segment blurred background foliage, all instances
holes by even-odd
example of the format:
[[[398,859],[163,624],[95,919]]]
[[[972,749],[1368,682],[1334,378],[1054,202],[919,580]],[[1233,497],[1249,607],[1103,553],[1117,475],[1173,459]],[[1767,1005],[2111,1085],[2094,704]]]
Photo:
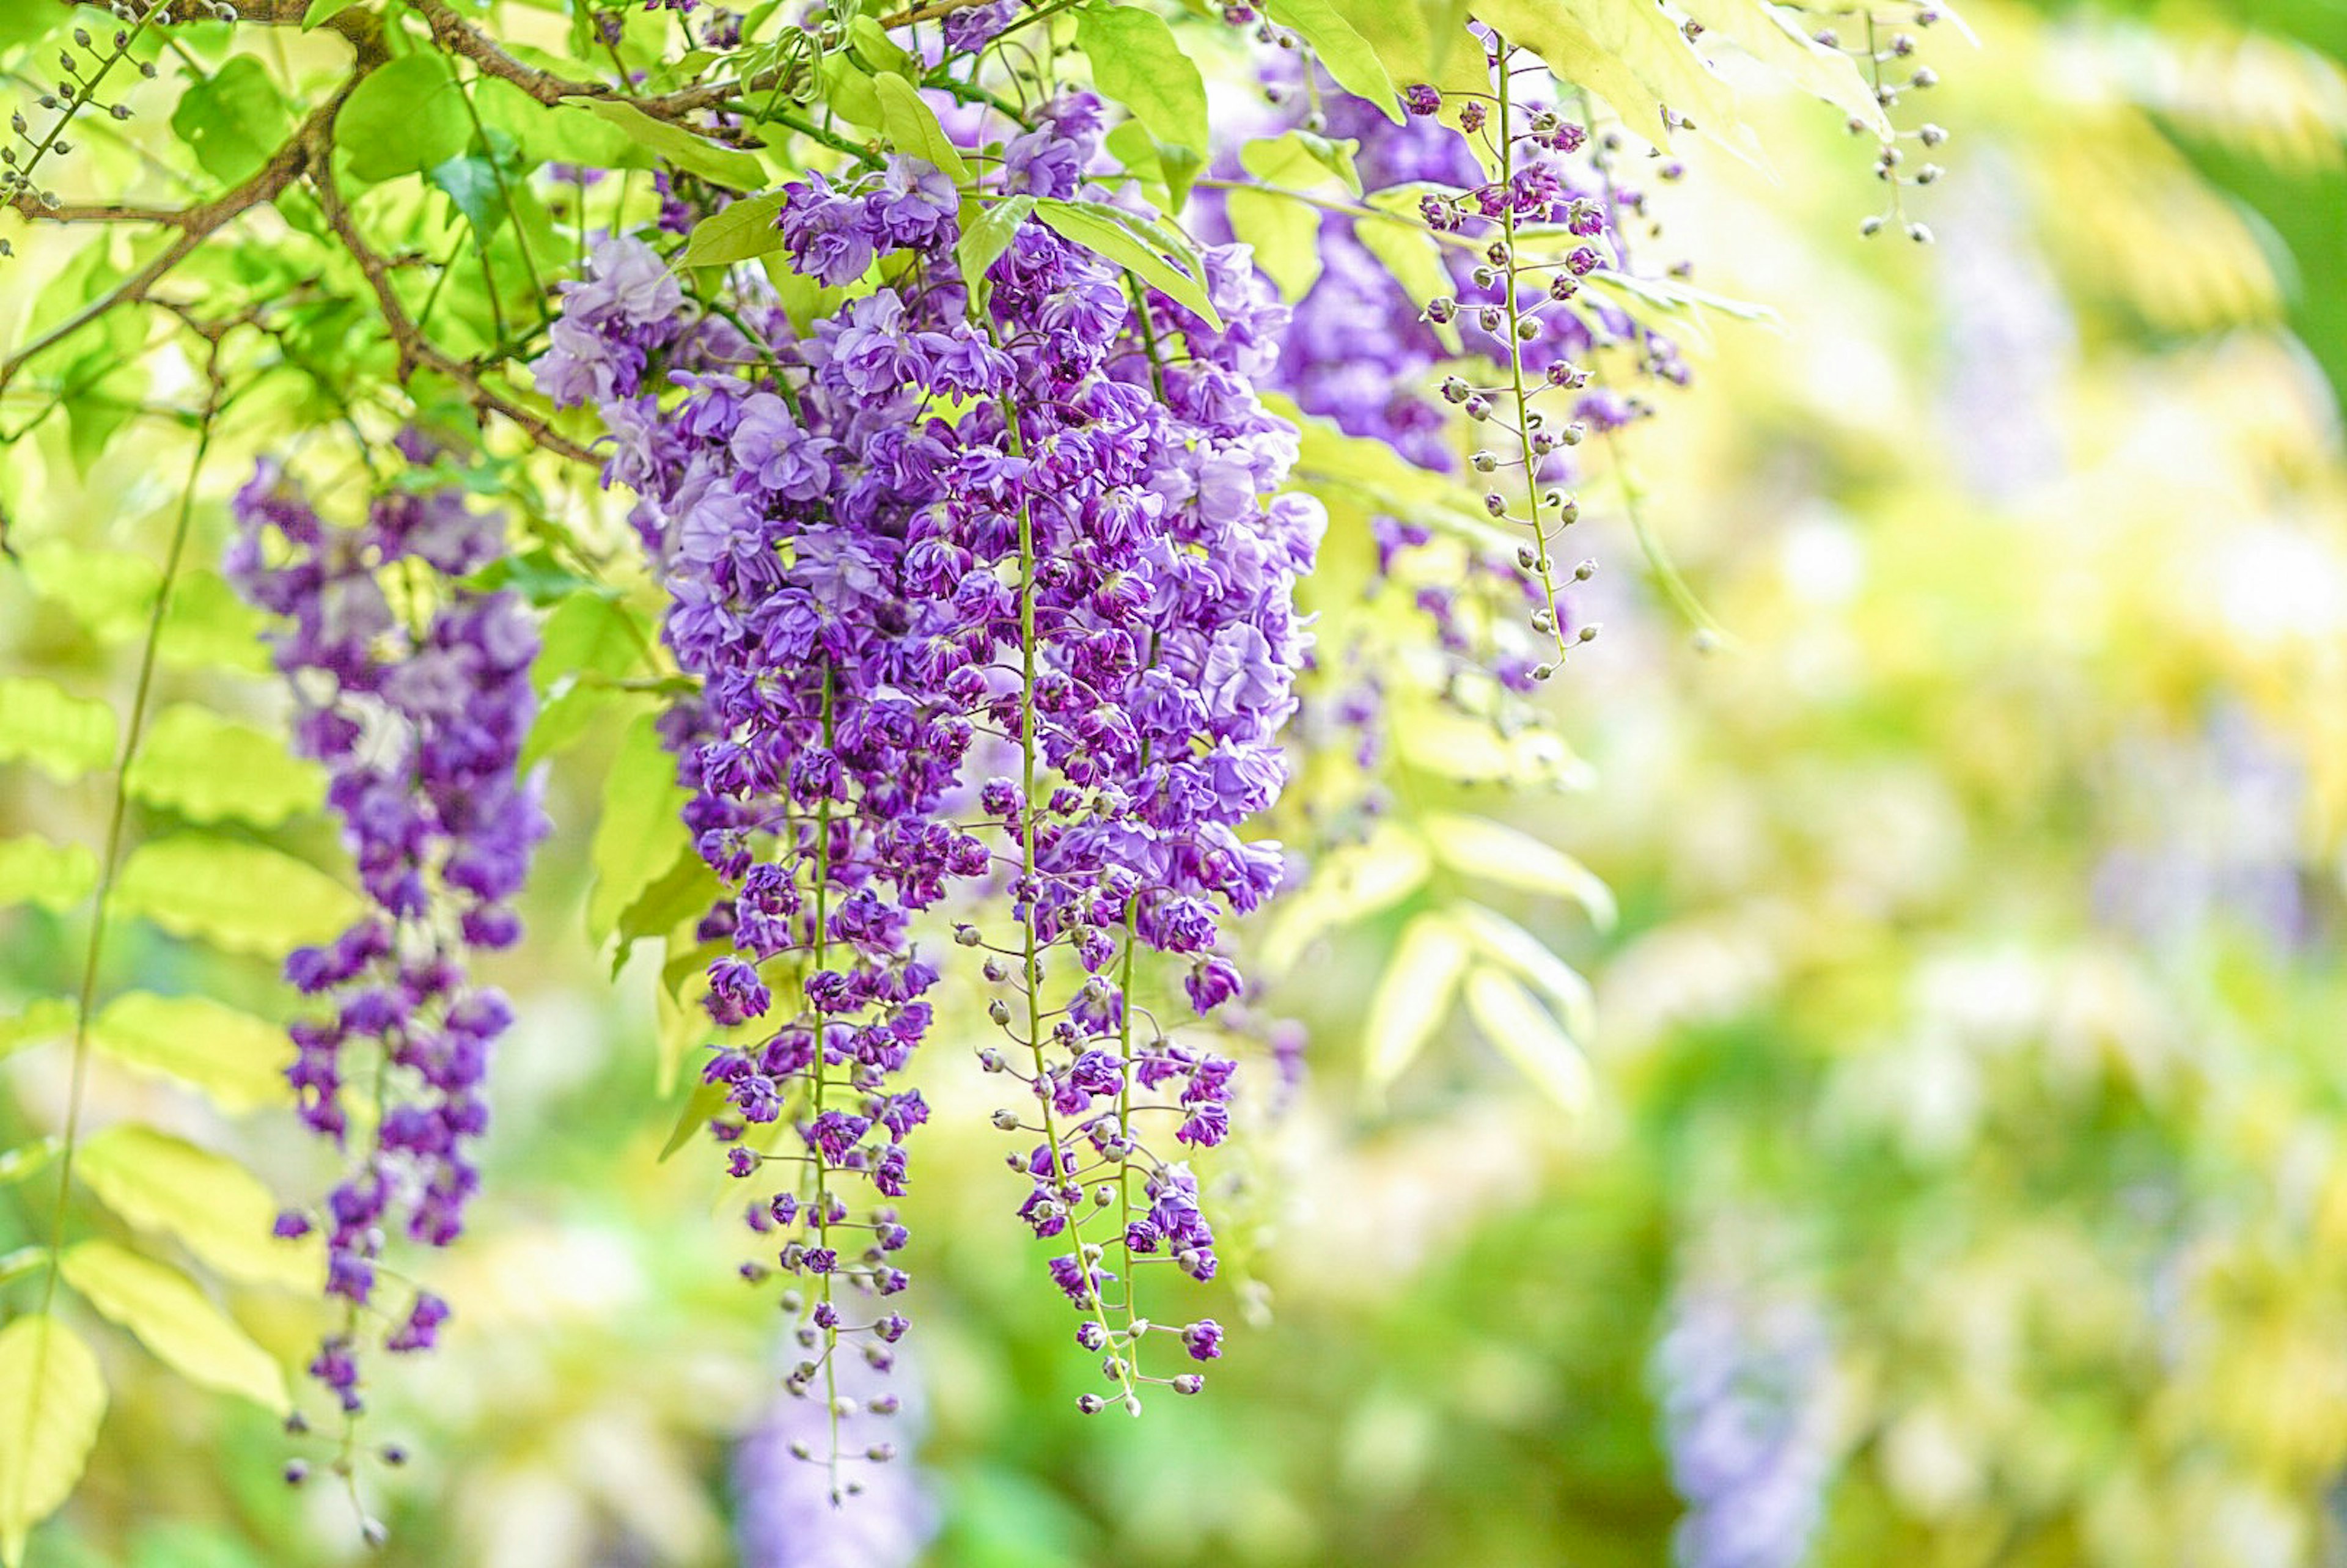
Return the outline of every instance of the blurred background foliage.
[[[1565,1564],[2281,1565],[2347,1563],[2347,482],[2337,412],[2347,357],[2347,8],[2332,0],[2071,5],[1968,5],[1984,47],[1937,45],[1951,173],[1922,202],[1937,247],[1853,238],[1871,190],[1867,152],[1812,104],[1756,100],[1780,181],[1706,156],[1667,203],[1668,240],[1708,286],[1776,308],[1778,329],[1721,322],[1695,361],[1699,385],[1630,437],[1653,525],[1734,643],[1706,653],[1639,577],[1637,544],[1601,505],[1583,527],[1604,569],[1578,608],[1605,630],[1551,688],[1559,727],[1591,765],[1571,793],[1458,792],[1586,862],[1620,906],[1609,932],[1562,899],[1494,900],[1595,981],[1590,1104],[1576,1122],[1531,1096],[1460,1021],[1381,1099],[1362,1093],[1363,1009],[1414,901],[1304,945],[1267,1001],[1312,1027],[1307,1091],[1225,1169],[1254,1240],[1216,1288],[1238,1334],[1205,1399],[1161,1404],[1141,1423],[1071,1415],[1081,1365],[1036,1297],[980,1103],[945,1083],[909,1219],[925,1250],[915,1356],[928,1435],[886,1519],[834,1530],[742,1434],[774,1421],[773,1309],[728,1281],[730,1232],[706,1162],[665,1163],[642,977],[608,983],[577,936],[592,794],[559,797],[529,941],[505,967],[523,1021],[500,1059],[488,1194],[437,1284],[464,1308],[443,1354],[384,1381],[368,1434],[413,1456],[373,1471],[398,1564],[894,1563],[933,1525],[932,1564]],[[42,1543],[48,1563],[227,1568],[359,1556],[343,1497],[277,1481],[290,1440],[258,1409],[204,1399],[117,1343],[117,1402],[87,1489]],[[97,1102],[249,1152],[292,1147],[275,1109],[225,1123],[167,1087],[105,1069]],[[76,623],[5,588],[0,636],[15,659],[95,660]],[[0,981],[22,993],[58,968],[68,933],[36,909],[0,917]],[[244,1323],[290,1357],[310,1330],[308,1300],[256,1289],[238,1298]],[[15,826],[78,809],[19,766],[0,771],[0,815]],[[53,1055],[8,1061],[17,1122],[42,1122],[62,1090]],[[266,1006],[267,971],[218,963],[185,982]],[[128,960],[150,983],[200,959],[151,936]]]

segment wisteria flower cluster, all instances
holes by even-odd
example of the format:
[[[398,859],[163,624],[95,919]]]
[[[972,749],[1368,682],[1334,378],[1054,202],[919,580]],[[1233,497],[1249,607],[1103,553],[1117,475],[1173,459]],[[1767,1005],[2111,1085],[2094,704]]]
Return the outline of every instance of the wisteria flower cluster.
[[[671,598],[665,640],[702,692],[668,717],[693,832],[730,893],[702,927],[730,947],[709,968],[708,1012],[736,1036],[704,1069],[727,1092],[733,1173],[794,1173],[751,1211],[809,1314],[794,1387],[811,1388],[853,1333],[877,1364],[906,1326],[897,1313],[850,1325],[837,1292],[897,1293],[907,1137],[929,1110],[904,1077],[930,1027],[935,967],[916,944],[917,918],[958,889],[1007,912],[953,927],[1000,992],[989,1009],[1004,1038],[981,1065],[1027,1087],[995,1122],[1030,1138],[1022,1220],[1062,1246],[1049,1273],[1084,1316],[1076,1335],[1133,1408],[1143,1380],[1195,1391],[1199,1378],[1143,1378],[1134,1272],[1153,1260],[1210,1279],[1217,1255],[1184,1153],[1226,1136],[1234,1062],[1170,1038],[1133,996],[1140,953],[1171,955],[1198,1014],[1237,997],[1242,977],[1221,949],[1222,913],[1255,908],[1280,880],[1280,850],[1238,834],[1285,782],[1278,736],[1307,643],[1291,602],[1323,526],[1316,503],[1282,494],[1296,436],[1256,400],[1286,316],[1235,246],[1204,258],[1220,329],[1030,217],[1011,231],[976,302],[954,258],[959,192],[938,169],[899,155],[852,183],[814,174],[788,187],[777,220],[792,267],[846,298],[804,337],[744,280],[724,318],[695,312],[656,253],[637,239],[609,240],[570,292],[540,380],[559,403],[593,405],[612,436],[607,479],[641,496],[634,518]],[[1066,93],[1008,141],[980,200],[1097,200],[1098,100]],[[1219,1354],[1217,1325],[1167,1328],[1198,1361]]]
[[[287,979],[324,1009],[292,1028],[296,1060],[287,1072],[305,1122],[341,1145],[357,1130],[365,1143],[316,1214],[288,1211],[277,1225],[282,1237],[325,1231],[328,1294],[347,1304],[346,1326],[324,1343],[310,1369],[353,1413],[361,1408],[357,1357],[361,1312],[376,1307],[387,1226],[402,1222],[410,1238],[437,1247],[455,1240],[480,1176],[468,1151],[488,1124],[482,1088],[491,1045],[512,1020],[503,995],[469,979],[468,955],[511,946],[521,929],[508,901],[523,886],[533,847],[548,830],[535,782],[517,776],[517,756],[536,707],[528,674],[539,638],[524,604],[509,591],[477,592],[449,581],[502,554],[502,516],[471,510],[456,487],[382,492],[355,528],[328,524],[282,470],[265,463],[232,503],[239,529],[227,567],[241,594],[284,622],[272,645],[297,702],[296,748],[329,770],[329,794],[372,908],[334,942],[293,952]],[[382,1342],[393,1352],[429,1348],[449,1310],[436,1294],[416,1289]],[[410,461],[428,464],[435,451],[411,433],[400,444]]]

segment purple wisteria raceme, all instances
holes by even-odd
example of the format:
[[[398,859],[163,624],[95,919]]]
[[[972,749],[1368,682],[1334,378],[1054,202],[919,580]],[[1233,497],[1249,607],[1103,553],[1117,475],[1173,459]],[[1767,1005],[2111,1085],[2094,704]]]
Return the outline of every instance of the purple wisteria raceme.
[[[1286,317],[1235,247],[1208,251],[1203,262],[1221,330],[1032,219],[1012,232],[978,310],[952,256],[959,195],[935,168],[901,155],[851,182],[814,174],[786,188],[777,222],[791,266],[846,297],[803,336],[753,279],[737,279],[727,320],[686,309],[647,245],[621,238],[600,246],[538,372],[559,403],[593,405],[612,436],[606,479],[638,493],[634,518],[671,599],[663,635],[701,692],[667,719],[701,851],[730,892],[702,928],[733,949],[711,967],[711,1017],[736,1035],[704,1069],[727,1092],[731,1170],[794,1173],[752,1212],[800,1286],[820,1350],[793,1370],[802,1390],[825,1377],[846,1333],[884,1362],[902,1317],[845,1325],[836,1292],[896,1293],[904,1231],[887,1204],[910,1180],[904,1143],[928,1108],[902,1081],[930,1026],[936,968],[916,947],[917,920],[956,891],[1008,911],[955,927],[1004,993],[989,1009],[1009,1041],[981,1061],[1028,1086],[997,1124],[1033,1134],[1023,1220],[1063,1246],[1051,1276],[1089,1316],[1124,1399],[1134,1398],[1134,1264],[1164,1259],[1201,1280],[1215,1272],[1213,1239],[1180,1154],[1226,1136],[1233,1062],[1173,1039],[1131,999],[1141,954],[1169,955],[1193,1009],[1207,1013],[1239,994],[1221,922],[1259,906],[1280,878],[1280,851],[1238,831],[1277,796],[1286,772],[1278,740],[1307,641],[1291,604],[1323,525],[1316,504],[1281,493],[1296,440],[1255,398]],[[1021,127],[979,194],[1097,201],[1098,100],[1069,93]]]
[[[284,473],[265,462],[232,502],[238,530],[226,568],[241,594],[282,620],[272,646],[297,701],[296,749],[327,767],[330,805],[341,821],[372,910],[333,943],[292,953],[286,977],[323,1010],[292,1027],[296,1059],[287,1073],[306,1123],[343,1145],[354,1128],[350,1091],[364,1094],[364,1145],[319,1209],[282,1215],[279,1235],[326,1232],[327,1293],[347,1304],[346,1326],[326,1341],[310,1369],[353,1412],[358,1409],[357,1327],[362,1310],[382,1312],[377,1268],[390,1225],[433,1247],[455,1240],[480,1177],[468,1150],[488,1123],[482,1087],[491,1044],[512,1020],[502,994],[468,979],[468,954],[511,946],[520,930],[509,901],[523,885],[533,848],[548,829],[535,781],[518,777],[516,759],[536,707],[528,672],[539,641],[529,614],[511,592],[477,592],[452,582],[502,552],[503,518],[472,511],[456,487],[384,492],[354,528],[327,523]],[[401,1352],[429,1348],[449,1309],[436,1295],[418,1289],[393,1315],[384,1347]],[[402,451],[421,462],[433,453],[410,435]]]

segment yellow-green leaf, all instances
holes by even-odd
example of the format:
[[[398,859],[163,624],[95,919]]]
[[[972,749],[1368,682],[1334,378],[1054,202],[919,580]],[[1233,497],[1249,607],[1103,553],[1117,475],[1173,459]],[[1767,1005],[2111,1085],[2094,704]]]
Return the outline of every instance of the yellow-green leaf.
[[[87,1139],[77,1157],[75,1173],[104,1204],[137,1228],[172,1235],[214,1269],[241,1279],[302,1289],[313,1287],[323,1276],[322,1252],[315,1235],[298,1241],[281,1240],[271,1233],[279,1208],[267,1189],[238,1163],[156,1129],[126,1122]]]
[[[1161,143],[1208,150],[1207,97],[1201,73],[1163,20],[1152,12],[1133,5],[1093,4],[1078,10],[1075,29],[1077,44],[1091,62],[1094,83],[1103,96],[1127,108]]]
[[[635,106],[618,99],[583,96],[564,99],[625,130],[630,139],[665,161],[733,191],[756,190],[766,182],[764,168],[754,156],[716,144],[672,124],[651,118]]]
[[[220,668],[261,672],[272,668],[264,637],[269,620],[260,610],[241,600],[222,576],[208,569],[183,569],[173,589],[158,641],[158,660],[178,667],[206,670]]]
[[[781,250],[784,241],[774,222],[785,198],[780,190],[735,201],[699,221],[692,231],[686,247],[677,259],[678,266],[694,267],[733,264]]]
[[[16,1051],[68,1034],[74,1027],[75,1006],[65,998],[46,997],[32,999],[16,1015],[0,1020],[0,1061]]]
[[[1711,33],[1732,40],[1758,62],[1786,78],[1793,86],[1864,122],[1879,137],[1888,138],[1893,131],[1873,91],[1850,56],[1815,42],[1799,18],[1768,0],[1679,0],[1680,9]]]
[[[1143,229],[1131,215],[1103,204],[1040,199],[1035,202],[1035,214],[1062,237],[1124,268],[1204,319],[1214,331],[1222,330],[1222,322],[1206,293],[1203,265],[1171,236],[1155,228]]]
[[[1323,259],[1319,245],[1320,210],[1286,195],[1257,189],[1234,189],[1227,192],[1226,215],[1235,239],[1253,248],[1255,264],[1274,282],[1283,297],[1291,302],[1301,301],[1322,273]]]
[[[1370,41],[1327,0],[1274,0],[1265,8],[1273,21],[1297,32],[1338,85],[1380,109],[1393,123],[1403,123],[1396,85]],[[1413,9],[1414,0],[1381,0],[1389,10]]]
[[[263,1020],[199,996],[168,997],[132,991],[109,1003],[93,1022],[91,1040],[102,1052],[131,1067],[165,1074],[199,1090],[230,1112],[241,1112],[282,1101],[287,1092],[282,1071],[292,1055],[284,1030]]]
[[[1446,863],[1470,875],[1538,892],[1564,897],[1581,903],[1599,927],[1610,927],[1617,917],[1614,898],[1603,881],[1574,857],[1522,832],[1491,819],[1450,812],[1428,815],[1421,825],[1438,856]]]
[[[21,555],[22,569],[41,598],[63,608],[91,637],[104,643],[120,641],[145,628],[161,579],[160,569],[147,558],[128,551],[89,547],[58,538],[26,546]]]
[[[133,1333],[159,1359],[198,1385],[242,1397],[280,1414],[290,1407],[282,1367],[179,1270],[143,1256],[113,1241],[101,1238],[80,1243],[59,1255],[62,1276],[96,1311]]]
[[[1449,906],[1447,911],[1483,957],[1512,970],[1531,986],[1545,993],[1560,1012],[1568,1034],[1579,1040],[1594,1036],[1595,1020],[1594,994],[1587,979],[1524,929],[1481,904],[1463,899]]]
[[[73,696],[51,682],[33,677],[0,677],[0,762],[21,759],[36,764],[62,783],[110,765],[116,756],[117,733],[113,711],[102,702]]]
[[[1660,146],[1668,144],[1665,106],[1693,128],[1764,170],[1768,166],[1757,138],[1737,115],[1732,93],[1695,50],[1676,24],[1651,0],[1474,0],[1474,13],[1509,41],[1533,50],[1567,85],[1586,89],[1611,106],[1634,133]]]
[[[315,764],[291,755],[278,736],[220,716],[199,705],[181,703],[158,712],[142,735],[126,783],[133,796],[204,823],[232,819],[266,826],[322,809],[325,795],[325,775]]]
[[[266,846],[185,833],[143,844],[127,858],[114,889],[118,908],[140,915],[174,935],[206,940],[228,950],[277,957],[297,946],[330,940],[359,918],[365,906],[356,894],[306,863]]]
[[[1370,1002],[1363,1046],[1365,1079],[1372,1091],[1381,1091],[1398,1080],[1422,1050],[1442,1020],[1470,955],[1465,941],[1447,919],[1431,913],[1419,915],[1406,927]]]
[[[1019,228],[1034,210],[1035,198],[1022,194],[979,210],[974,199],[965,197],[961,213],[961,234],[955,249],[958,269],[975,292],[987,288],[986,272],[1010,245]]]
[[[1280,899],[1266,927],[1259,956],[1266,968],[1276,974],[1290,968],[1312,941],[1327,930],[1365,919],[1399,902],[1422,885],[1432,865],[1428,850],[1419,835],[1388,823],[1381,825],[1364,844],[1340,847],[1321,857],[1309,879],[1295,892]]]
[[[62,1140],[55,1135],[49,1135],[0,1153],[0,1185],[21,1181],[41,1171],[62,1147]]]
[[[948,176],[958,187],[970,184],[970,173],[959,152],[944,131],[934,110],[905,77],[888,72],[874,77],[874,86],[879,99],[884,132],[899,152],[926,160]]]
[[[1467,976],[1465,993],[1469,1012],[1486,1039],[1550,1100],[1571,1115],[1585,1112],[1593,1094],[1587,1061],[1576,1045],[1519,982],[1496,968],[1478,966]]]
[[[0,1330],[0,1561],[14,1568],[22,1562],[28,1532],[62,1504],[78,1481],[94,1445],[107,1403],[106,1387],[97,1361],[87,1345],[45,1311],[22,1316]]]
[[[689,836],[680,815],[687,794],[675,782],[675,763],[661,745],[652,714],[640,715],[624,734],[604,784],[601,815],[590,845],[590,861],[597,874],[586,909],[589,933],[599,943],[614,931],[619,916],[675,862]]]
[[[1355,237],[1383,266],[1411,300],[1420,304],[1453,293],[1455,285],[1442,261],[1442,245],[1415,219],[1393,221],[1362,219],[1353,224]],[[1449,321],[1431,324],[1448,350],[1458,353],[1460,343],[1456,323]]]
[[[78,904],[94,890],[98,868],[96,856],[86,845],[55,845],[43,838],[29,835],[0,839],[0,906],[27,901],[60,913]]]

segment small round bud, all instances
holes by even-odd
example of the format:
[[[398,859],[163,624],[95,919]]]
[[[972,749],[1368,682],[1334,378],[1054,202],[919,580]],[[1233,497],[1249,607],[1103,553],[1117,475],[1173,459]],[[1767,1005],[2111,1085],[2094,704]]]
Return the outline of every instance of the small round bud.
[[[1203,1376],[1195,1373],[1184,1373],[1177,1376],[1171,1380],[1171,1386],[1177,1394],[1187,1396],[1194,1395],[1202,1391],[1204,1381]]]
[[[1907,236],[1911,241],[1918,244],[1930,244],[1933,238],[1932,231],[1925,224],[1919,221],[1909,224],[1906,231]]]
[[[976,947],[980,945],[981,939],[980,934],[974,926],[960,923],[955,929],[954,939],[958,945],[965,947]]]
[[[362,1540],[370,1550],[379,1550],[387,1542],[389,1532],[387,1527],[382,1521],[369,1518],[362,1522],[361,1532]]]
[[[872,1444],[866,1451],[866,1458],[872,1462],[880,1463],[888,1462],[896,1457],[897,1450],[893,1444],[885,1442]]]
[[[1862,220],[1860,226],[1860,236],[1864,238],[1871,238],[1880,232],[1884,226],[1885,220],[1881,215],[1870,215]]]
[[[285,1463],[282,1473],[284,1483],[291,1487],[298,1487],[305,1482],[309,1475],[309,1465],[298,1458]]]
[[[386,1444],[380,1450],[380,1457],[384,1464],[396,1468],[405,1464],[409,1457],[407,1451],[403,1446],[396,1444]]]
[[[989,1046],[979,1051],[979,1058],[982,1071],[989,1073],[999,1073],[1005,1071],[1007,1065],[1001,1052]]]
[[[1529,571],[1536,569],[1538,557],[1532,546],[1519,546],[1516,558],[1519,567],[1524,570]]]
[[[1105,1401],[1096,1395],[1088,1392],[1078,1397],[1077,1407],[1081,1413],[1087,1415],[1098,1414],[1105,1406]]]
[[[1594,640],[1599,635],[1599,627],[1595,624],[1587,624],[1580,629],[1576,638],[1576,642],[1586,643]]]
[[[1597,563],[1593,559],[1585,559],[1574,567],[1573,576],[1575,581],[1588,581],[1597,571]]]
[[[1487,449],[1475,451],[1470,457],[1471,466],[1475,472],[1488,474],[1495,471],[1499,464],[1497,455]]]
[[[1462,409],[1471,419],[1480,421],[1487,417],[1491,410],[1489,399],[1479,394],[1468,397]]]
[[[998,1025],[1007,1025],[1010,1016],[1008,1004],[1000,999],[995,999],[989,1003],[988,1015],[992,1021]]]
[[[993,1125],[998,1131],[1010,1132],[1017,1131],[1020,1124],[1017,1112],[1007,1108],[995,1110],[990,1119]]]

